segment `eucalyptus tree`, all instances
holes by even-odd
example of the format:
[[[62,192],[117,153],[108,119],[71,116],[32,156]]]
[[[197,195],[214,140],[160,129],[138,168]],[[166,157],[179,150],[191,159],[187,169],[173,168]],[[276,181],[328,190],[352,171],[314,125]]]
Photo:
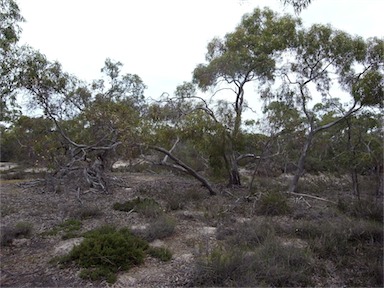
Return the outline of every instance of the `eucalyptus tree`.
[[[146,87],[138,75],[130,74],[121,75],[121,64],[107,59],[102,70],[105,76],[101,79],[88,84],[63,71],[60,63],[48,61],[44,55],[30,48],[26,48],[20,61],[23,65],[19,71],[20,91],[28,98],[30,106],[36,110],[40,110],[45,117],[51,120],[55,128],[55,133],[59,135],[64,155],[58,155],[56,178],[71,177],[75,174],[79,179],[79,184],[83,180],[81,175],[86,175],[85,179],[91,186],[107,191],[104,176],[104,170],[111,167],[113,155],[119,146],[123,146],[120,152],[130,151],[134,137],[136,136],[140,113],[144,104],[144,91]]]
[[[265,126],[269,130],[267,134],[272,138],[274,138],[274,144],[275,150],[278,155],[274,160],[283,173],[291,173],[296,165],[296,161],[300,152],[298,148],[304,139],[305,132],[303,122],[303,117],[297,107],[291,103],[284,101],[272,101],[264,107],[263,111],[266,122]]]
[[[16,102],[17,78],[19,48],[18,43],[21,30],[19,23],[23,22],[24,20],[20,13],[19,7],[15,1],[11,0],[1,0],[0,3],[0,92],[1,96],[0,105],[0,121],[9,121],[17,114],[19,114],[19,107]]]
[[[312,0],[282,0],[280,1],[284,3],[284,5],[291,5],[297,13],[301,12],[301,11],[309,6],[310,3],[311,5]]]
[[[384,141],[382,117],[381,115],[372,111],[363,111],[365,112],[353,115],[342,122],[340,131],[329,145],[332,150],[333,161],[338,162],[338,169],[350,174],[352,185],[352,189],[353,194],[360,199],[360,191],[362,190],[360,186],[359,175],[365,175],[371,178],[376,185],[375,189],[376,197],[383,193],[383,163]]]
[[[268,9],[255,9],[252,14],[246,14],[235,31],[226,35],[223,39],[215,38],[208,44],[206,58],[207,63],[198,65],[194,70],[193,81],[205,92],[212,88],[217,88],[216,94],[223,89],[233,92],[233,98],[226,112],[227,116],[226,131],[223,140],[224,151],[223,155],[229,175],[229,185],[241,185],[240,177],[236,157],[236,142],[241,134],[242,116],[243,112],[246,107],[245,90],[245,85],[250,82],[256,82],[261,85],[267,81],[273,81],[275,77],[276,63],[282,52],[293,45],[298,21],[290,16],[280,16]]]
[[[334,126],[365,106],[380,106],[383,98],[383,60],[384,50],[383,41],[377,38],[369,39],[365,42],[362,38],[351,36],[344,32],[333,29],[329,26],[319,25],[313,25],[312,27],[299,31],[297,38],[297,47],[295,51],[295,58],[283,74],[283,91],[290,91],[280,94],[287,102],[296,104],[305,117],[306,131],[306,139],[299,158],[296,172],[289,189],[290,193],[296,191],[299,179],[304,171],[304,166],[308,151],[316,134]],[[314,88],[321,96],[321,107],[332,110],[334,118],[327,123],[321,123],[316,116],[316,104],[311,109],[311,102],[314,96]],[[338,97],[334,97],[334,93],[341,90],[349,96],[349,106],[343,106]]]
[[[195,86],[191,83],[185,82],[176,88],[174,95],[163,94],[160,100],[154,102],[148,105],[147,112],[145,116],[142,120],[143,137],[142,138],[143,143],[142,148],[148,148],[153,151],[161,153],[164,157],[158,161],[150,160],[153,164],[169,167],[190,175],[202,183],[208,190],[211,196],[216,194],[215,189],[208,179],[202,175],[199,171],[204,170],[208,164],[208,158],[213,147],[215,147],[217,136],[221,128],[207,102],[202,98],[195,95]]]

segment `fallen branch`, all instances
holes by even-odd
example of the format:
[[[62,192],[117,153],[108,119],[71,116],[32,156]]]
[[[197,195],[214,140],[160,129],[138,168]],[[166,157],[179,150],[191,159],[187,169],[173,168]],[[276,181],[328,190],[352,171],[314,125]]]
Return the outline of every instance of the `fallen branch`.
[[[152,149],[162,153],[166,155],[176,163],[178,165],[172,165],[167,163],[161,162],[160,165],[164,165],[171,166],[192,176],[202,183],[202,185],[208,189],[210,193],[210,195],[215,195],[217,194],[208,181],[194,170],[194,169],[190,167],[164,148],[156,146],[148,146],[149,149]]]
[[[337,204],[336,202],[323,198],[311,195],[301,193],[291,192],[287,192],[290,194],[298,196],[306,197],[322,201],[328,202],[333,204]]]

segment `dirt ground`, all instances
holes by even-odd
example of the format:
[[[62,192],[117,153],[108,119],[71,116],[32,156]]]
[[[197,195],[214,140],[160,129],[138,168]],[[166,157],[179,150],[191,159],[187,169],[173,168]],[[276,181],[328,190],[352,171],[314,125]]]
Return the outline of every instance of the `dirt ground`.
[[[82,240],[77,238],[66,240],[62,240],[60,236],[41,237],[42,233],[48,231],[70,217],[72,211],[76,210],[80,206],[76,193],[69,195],[49,193],[35,187],[31,188],[19,181],[8,180],[1,182],[1,226],[6,226],[21,222],[33,223],[33,237],[24,239],[15,239],[11,246],[1,247],[1,287],[107,287],[106,283],[90,283],[79,278],[77,269],[61,269],[48,262],[55,256],[62,255],[70,250],[73,245],[77,244]],[[143,265],[136,267],[124,273],[119,273],[118,280],[112,287],[151,287],[184,286],[188,285],[196,253],[203,242],[207,247],[213,245],[216,227],[211,227],[200,221],[201,212],[195,211],[180,210],[170,212],[177,219],[176,234],[164,240],[156,240],[150,245],[166,247],[172,251],[173,257],[170,262],[162,262],[149,256]],[[119,175],[119,185],[113,189],[113,193],[108,195],[95,192],[90,192],[81,196],[84,205],[96,207],[102,211],[101,217],[84,220],[82,231],[87,231],[105,224],[112,224],[118,227],[142,227],[148,224],[145,220],[136,213],[129,213],[112,210],[113,203],[126,201],[137,196],[137,186],[147,182],[153,185],[163,185],[167,178],[163,176],[148,174],[128,174],[123,177]]]
[[[81,193],[80,198],[75,190],[64,187],[61,192],[55,193],[46,190],[34,180],[0,180],[1,228],[14,226],[18,223],[33,223],[32,237],[14,239],[11,245],[1,247],[0,254],[1,266],[0,287],[165,287],[191,287],[197,258],[202,255],[208,255],[219,243],[216,232],[222,223],[229,223],[234,226],[249,220],[262,221],[263,216],[255,216],[255,205],[259,192],[255,193],[251,198],[247,198],[249,192],[246,188],[230,190],[223,186],[218,188],[219,195],[211,196],[196,180],[174,175],[142,173],[111,173],[110,177],[111,194],[105,194],[91,190]],[[104,281],[95,282],[85,281],[79,277],[80,269],[75,267],[61,268],[49,262],[55,257],[67,254],[73,246],[79,244],[82,240],[81,236],[63,240],[62,234],[52,235],[43,235],[69,219],[73,219],[76,212],[87,207],[101,211],[101,216],[81,220],[82,225],[80,233],[108,224],[118,227],[129,227],[134,230],[143,229],[149,225],[152,220],[137,213],[130,213],[113,210],[113,204],[117,202],[121,203],[139,196],[154,198],[164,209],[166,214],[177,220],[174,234],[164,239],[151,242],[151,246],[168,248],[173,254],[171,261],[166,262],[147,256],[144,263],[125,272],[119,272],[117,280],[112,286]],[[328,199],[304,198],[299,195],[289,197],[289,202],[294,208],[294,213],[289,216],[275,216],[271,218],[282,230],[301,218],[331,221],[336,221],[338,217],[334,209],[339,194],[327,186],[339,186],[341,193],[345,192],[344,179],[338,180],[319,176],[306,178],[302,187],[305,193],[308,186],[315,194]],[[335,268],[333,262],[322,262],[324,272],[313,276],[317,287],[345,287],[346,279],[352,272],[341,276]],[[277,184],[273,181],[288,182],[290,176],[284,175],[278,178],[259,179],[255,189],[273,189]],[[282,244],[302,248],[308,245],[305,240],[290,237],[280,239]],[[176,199],[184,205],[178,209],[167,208],[167,203]],[[184,198],[188,193],[193,193],[188,197],[195,200],[183,203]]]

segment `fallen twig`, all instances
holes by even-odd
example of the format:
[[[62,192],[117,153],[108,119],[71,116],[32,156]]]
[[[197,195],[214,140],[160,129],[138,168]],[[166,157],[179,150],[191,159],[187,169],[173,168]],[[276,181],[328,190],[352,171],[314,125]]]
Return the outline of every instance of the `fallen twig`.
[[[290,194],[298,196],[307,197],[322,201],[328,202],[333,204],[337,204],[336,202],[323,198],[311,195],[301,193],[291,192],[287,192]]]

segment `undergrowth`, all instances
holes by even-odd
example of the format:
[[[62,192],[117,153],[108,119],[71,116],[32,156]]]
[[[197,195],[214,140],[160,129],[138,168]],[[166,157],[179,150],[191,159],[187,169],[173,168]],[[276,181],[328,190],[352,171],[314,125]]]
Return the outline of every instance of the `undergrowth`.
[[[66,267],[73,263],[77,266],[82,268],[80,275],[81,278],[93,281],[105,280],[109,283],[114,283],[117,279],[117,273],[120,271],[126,271],[135,266],[143,263],[146,255],[148,254],[163,261],[169,261],[172,257],[172,253],[166,248],[153,248],[148,245],[148,242],[139,237],[134,235],[128,228],[123,228],[119,230],[111,226],[103,226],[83,234],[84,240],[78,246],[74,246],[72,250],[66,255],[55,259],[62,267]]]
[[[309,286],[313,285],[312,278],[312,274],[314,270],[310,251],[290,246],[287,247],[280,244],[276,238],[271,237],[255,248],[248,250],[240,249],[235,246],[228,249],[221,247],[217,248],[207,257],[203,257],[197,262],[193,279],[192,286],[248,287],[290,287]]]
[[[27,238],[31,237],[33,229],[33,225],[31,223],[27,222],[19,222],[14,225],[11,225],[3,227],[2,226],[1,233],[0,243],[2,247],[3,246],[11,245],[14,239],[21,238]]]
[[[45,232],[41,233],[42,236],[55,236],[59,234],[61,234],[61,238],[64,240],[77,237],[80,236],[80,230],[82,226],[82,222],[80,220],[74,219],[67,219],[62,223]]]
[[[164,213],[164,212],[160,204],[153,199],[151,198],[143,198],[137,197],[137,198],[127,201],[123,203],[116,203],[113,205],[113,209],[116,210],[126,212],[136,212],[141,214],[144,216],[151,218],[155,218]]]

